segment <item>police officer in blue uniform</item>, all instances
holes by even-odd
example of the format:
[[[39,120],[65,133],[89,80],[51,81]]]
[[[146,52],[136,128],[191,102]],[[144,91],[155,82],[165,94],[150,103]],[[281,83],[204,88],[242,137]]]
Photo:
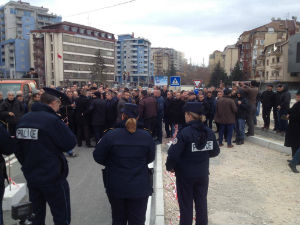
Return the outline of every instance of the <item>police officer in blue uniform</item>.
[[[96,162],[105,166],[103,173],[103,179],[107,195],[111,205],[113,225],[143,225],[145,222],[145,217],[147,206],[148,198],[152,193],[151,177],[149,173],[148,164],[155,160],[155,144],[150,133],[143,129],[138,128],[136,119],[138,115],[137,108],[135,104],[126,103],[123,109],[122,118],[122,122],[123,126],[109,131],[102,138],[97,145],[93,155]]]
[[[207,206],[207,196],[209,180],[209,158],[217,156],[219,154],[220,150],[213,131],[204,124],[205,120],[204,111],[201,103],[195,102],[189,102],[184,106],[185,114],[185,118],[187,125],[179,131],[168,151],[168,155],[166,163],[166,167],[168,171],[175,172],[176,178],[177,192],[180,211],[180,225],[192,225],[193,219],[193,200],[195,204],[196,220],[196,225],[208,225]]]
[[[3,219],[2,202],[4,194],[5,188],[5,180],[8,180],[8,177],[6,171],[6,164],[5,160],[1,154],[8,155],[12,154],[15,148],[15,144],[13,139],[11,138],[9,134],[6,130],[4,124],[3,125],[0,121],[0,205],[0,225],[3,225]]]
[[[70,224],[71,211],[70,208],[70,196],[69,185],[67,181],[68,169],[68,165],[64,153],[75,147],[76,143],[76,139],[72,132],[63,122],[56,113],[59,109],[60,105],[60,101],[56,96],[45,93],[41,97],[41,102],[32,104],[32,111],[22,117],[17,127],[16,135],[17,141],[17,148],[16,155],[22,167],[23,173],[26,179],[29,191],[29,199],[32,203],[33,209],[35,216],[32,220],[32,225],[45,225],[46,203],[48,203],[53,217],[54,225],[65,225]]]

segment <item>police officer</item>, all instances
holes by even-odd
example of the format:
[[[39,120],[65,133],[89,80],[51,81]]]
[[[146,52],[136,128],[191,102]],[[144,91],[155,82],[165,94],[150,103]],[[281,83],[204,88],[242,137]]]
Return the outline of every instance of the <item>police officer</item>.
[[[6,164],[5,160],[1,154],[8,155],[12,154],[15,147],[13,139],[11,138],[5,128],[1,122],[0,123],[0,199],[0,225],[3,225],[3,219],[2,202],[4,194],[5,188],[5,178],[7,181],[8,177],[6,171]]]
[[[17,127],[16,135],[18,148],[16,154],[19,161],[22,166],[22,170],[27,181],[29,192],[29,199],[32,203],[33,209],[35,216],[32,220],[32,225],[45,225],[46,203],[48,203],[53,217],[54,225],[65,225],[70,224],[70,195],[69,186],[66,178],[68,174],[68,165],[65,157],[63,153],[68,151],[76,146],[76,139],[71,131],[56,114],[60,106],[60,101],[56,96],[45,93],[41,95],[41,102],[32,104],[32,111],[24,116],[20,121]]]
[[[196,220],[196,225],[207,225],[208,221],[207,210],[207,195],[209,179],[209,158],[217,156],[219,154],[220,150],[213,131],[204,125],[205,117],[203,108],[199,102],[187,102],[184,108],[187,126],[180,130],[169,149],[166,164],[167,171],[175,172],[178,198],[180,210],[180,225],[192,225],[193,219],[193,201],[195,202]]]
[[[106,133],[97,145],[93,155],[96,162],[105,166],[103,173],[103,179],[107,195],[111,205],[113,225],[140,225],[144,224],[148,198],[152,193],[151,177],[149,173],[148,164],[155,160],[155,144],[150,133],[143,129],[137,128],[137,107],[135,104],[125,103],[122,115],[123,127],[117,128]]]

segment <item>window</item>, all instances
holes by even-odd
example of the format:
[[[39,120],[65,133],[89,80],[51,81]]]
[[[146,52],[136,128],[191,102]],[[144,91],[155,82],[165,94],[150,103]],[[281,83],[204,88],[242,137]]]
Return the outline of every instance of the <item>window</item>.
[[[273,27],[269,27],[268,30],[269,33],[274,33],[274,28]]]
[[[105,33],[101,33],[101,37],[104,38],[106,37],[106,34]]]
[[[64,25],[63,28],[65,31],[69,31],[70,29],[70,27],[66,25]]]
[[[276,63],[275,62],[275,58],[272,58],[272,64]]]
[[[85,29],[80,28],[79,32],[82,34],[84,34],[85,33]]]
[[[277,63],[281,62],[280,61],[280,57],[275,58],[277,59]]]
[[[300,63],[300,42],[297,43],[296,57],[296,63]]]
[[[260,45],[264,45],[264,40],[260,40]]]
[[[267,58],[267,66],[269,66],[269,60]]]
[[[10,8],[10,14],[16,14],[16,10],[12,8]]]
[[[108,39],[112,39],[112,35],[110,34],[107,35]]]
[[[259,40],[256,40],[255,44],[256,43],[257,46],[259,44]]]
[[[78,30],[78,28],[77,27],[73,27],[71,28],[72,32],[77,32]]]
[[[87,34],[90,35],[91,35],[92,31],[91,30],[87,30]]]
[[[294,72],[293,71],[290,75],[293,77],[297,77],[298,75],[298,73]]]
[[[269,71],[267,71],[266,73],[267,79],[269,75]]]

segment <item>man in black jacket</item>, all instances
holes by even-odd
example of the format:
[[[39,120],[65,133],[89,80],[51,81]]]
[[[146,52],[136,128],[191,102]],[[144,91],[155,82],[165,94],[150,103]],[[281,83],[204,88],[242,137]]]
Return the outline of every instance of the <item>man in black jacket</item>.
[[[291,95],[288,91],[287,86],[281,85],[279,85],[280,97],[280,102],[278,106],[277,105],[278,112],[279,128],[279,132],[284,133],[286,130],[288,125],[288,121],[286,117],[290,108]]]
[[[19,101],[15,98],[15,96],[13,92],[8,92],[7,95],[7,99],[5,99],[3,103],[0,106],[0,119],[1,119],[7,123],[8,123],[9,132],[11,136],[14,136],[15,134],[16,126],[21,117],[24,115],[25,111],[24,105]]]
[[[106,123],[105,125],[106,129],[112,128],[115,125],[118,114],[117,106],[118,104],[118,99],[112,95],[114,95],[111,90],[106,93]]]
[[[92,125],[95,138],[96,142],[97,143],[103,135],[103,132],[105,128],[106,114],[106,103],[104,99],[100,99],[100,92],[96,92],[92,95],[96,96],[92,99],[90,106],[89,107],[88,113],[91,115],[91,125]]]
[[[171,116],[172,118],[171,107],[172,105],[174,100],[172,91],[168,91],[167,93],[167,97],[164,104],[164,120],[165,124],[166,138],[170,138],[174,133],[174,126],[172,125]],[[171,127],[171,131],[170,129]]]
[[[262,111],[262,115],[264,122],[264,126],[261,128],[264,129],[269,129],[270,123],[270,116],[271,110],[275,102],[275,94],[273,91],[273,86],[272,84],[268,84],[267,86],[267,90],[262,93],[261,97],[260,101],[261,100],[263,110]]]
[[[41,103],[34,103],[32,107],[32,112],[25,114],[17,125],[16,135],[17,141],[17,149],[15,153],[22,167],[21,168],[26,179],[29,191],[29,199],[32,205],[35,216],[32,220],[32,225],[41,225],[45,224],[46,210],[46,203],[48,203],[53,217],[54,225],[66,225],[70,224],[70,194],[69,185],[66,179],[69,171],[67,162],[64,153],[75,147],[76,143],[76,139],[74,135],[71,131],[57,115],[56,113],[59,109],[60,105],[60,100],[54,96],[44,93],[41,97]]]
[[[87,97],[87,93],[86,90],[82,90],[79,96],[75,101],[76,108],[75,111],[75,116],[77,132],[76,131],[78,146],[82,146],[82,141],[84,137],[86,144],[87,147],[91,147],[89,125],[89,116],[88,111],[90,103],[90,99]]]

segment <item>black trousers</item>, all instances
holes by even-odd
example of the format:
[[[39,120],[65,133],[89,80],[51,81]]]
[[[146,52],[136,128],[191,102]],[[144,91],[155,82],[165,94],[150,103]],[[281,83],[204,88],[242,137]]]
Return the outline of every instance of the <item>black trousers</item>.
[[[69,225],[71,219],[70,198],[70,194],[69,185],[66,179],[63,180],[56,183],[44,186],[38,187],[32,187],[28,186],[29,192],[29,199],[31,203],[32,201],[33,212],[35,216],[32,220],[33,225],[45,225],[46,209],[46,202],[49,206],[53,217],[54,225]]]
[[[279,126],[278,113],[278,109],[275,107],[273,107],[273,114],[274,124],[274,128],[275,130],[279,130]]]
[[[86,145],[90,145],[91,144],[90,141],[90,128],[88,124],[78,124],[77,127],[77,134],[76,132],[77,137],[77,141],[79,146],[83,145],[82,144],[82,143],[83,137],[86,142]]]
[[[254,135],[254,119],[256,116],[256,105],[250,104],[249,105],[249,111],[248,111],[246,120],[248,127],[248,132],[250,135]]]
[[[193,202],[195,203],[196,219],[196,225],[208,225],[207,204],[207,196],[209,180],[208,176],[204,177],[194,178],[188,178],[176,177],[177,192],[180,211],[180,225],[192,225],[193,221]]]
[[[111,204],[112,216],[112,225],[145,225],[148,197],[144,198],[125,199],[115,198],[111,196],[108,196],[110,204]]]
[[[266,108],[268,107],[264,108],[263,107],[262,115],[264,122],[264,126],[265,128],[269,128],[270,124],[270,120],[271,108]]]
[[[153,118],[144,119],[144,127],[149,130],[150,130],[152,134],[153,136],[155,131],[157,120],[157,118],[155,117],[151,117]]]

